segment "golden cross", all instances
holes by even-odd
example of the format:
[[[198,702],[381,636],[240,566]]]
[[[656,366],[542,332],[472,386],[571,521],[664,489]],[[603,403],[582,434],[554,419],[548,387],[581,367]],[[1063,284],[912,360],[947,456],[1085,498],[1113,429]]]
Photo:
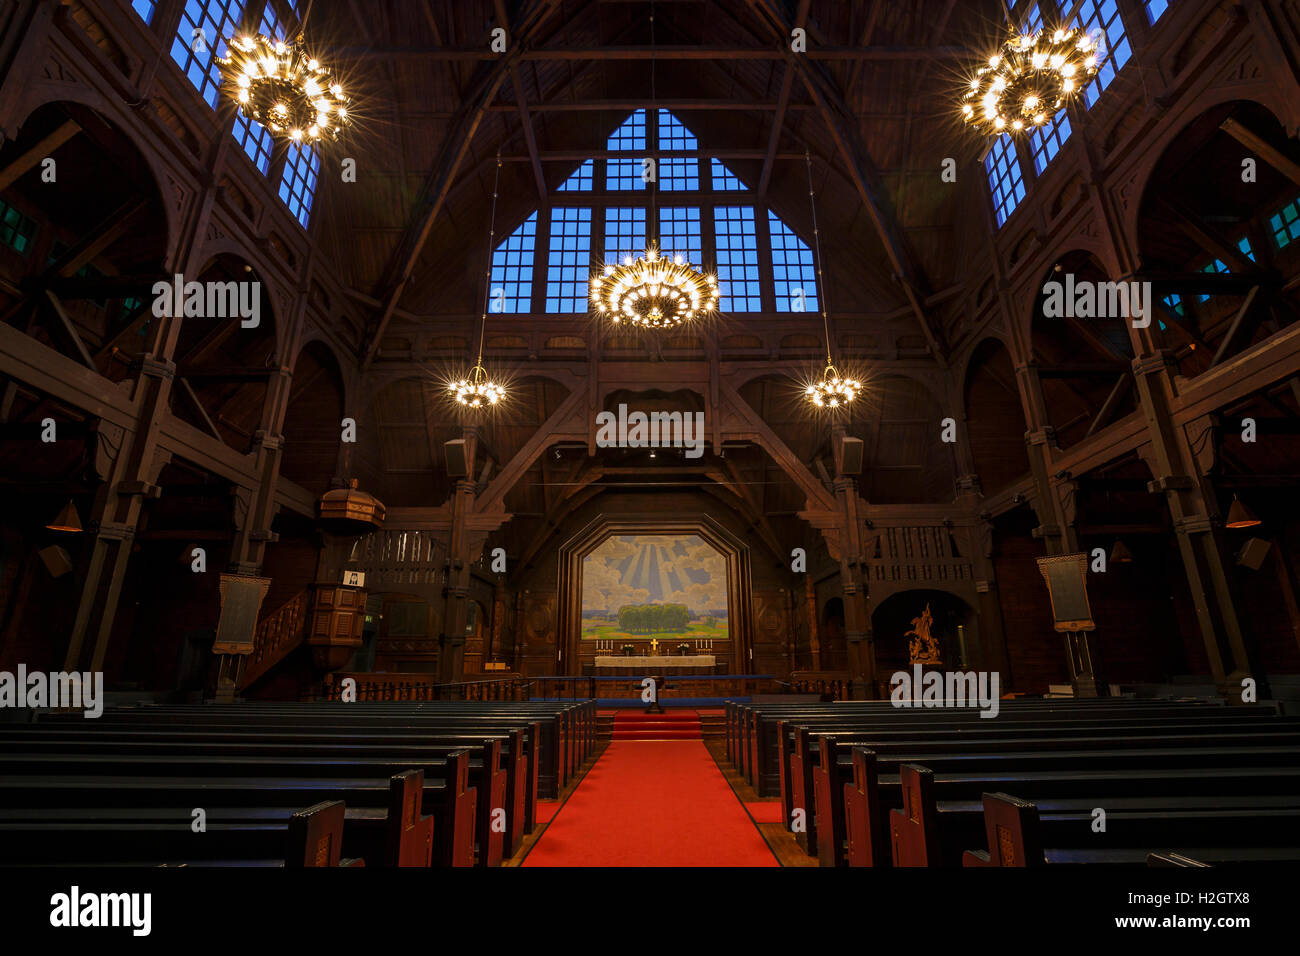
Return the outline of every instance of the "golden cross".
[[[657,655],[658,640],[654,638],[651,642],[652,655]]]

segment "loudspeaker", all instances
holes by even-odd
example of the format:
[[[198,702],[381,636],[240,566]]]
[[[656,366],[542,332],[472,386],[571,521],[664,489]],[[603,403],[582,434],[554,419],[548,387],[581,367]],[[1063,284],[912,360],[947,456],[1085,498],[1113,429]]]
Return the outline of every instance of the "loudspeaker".
[[[864,442],[860,439],[846,436],[842,439],[841,448],[841,454],[842,458],[841,471],[843,475],[855,475],[861,473],[864,455]]]
[[[57,546],[50,546],[40,551],[39,555],[52,577],[58,578],[69,573],[73,570],[73,564],[69,554],[64,548]]]
[[[467,477],[469,473],[468,446],[465,439],[457,439],[444,442],[447,472],[450,477],[457,478]]]
[[[1238,553],[1236,559],[1236,563],[1251,570],[1259,570],[1266,558],[1271,547],[1271,542],[1256,538],[1252,538],[1247,540]]]

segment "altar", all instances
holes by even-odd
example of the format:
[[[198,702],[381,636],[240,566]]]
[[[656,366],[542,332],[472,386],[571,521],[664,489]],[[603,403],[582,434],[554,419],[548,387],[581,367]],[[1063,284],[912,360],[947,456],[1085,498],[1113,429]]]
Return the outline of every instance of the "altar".
[[[640,671],[649,674],[656,671],[669,670],[681,672],[693,670],[706,674],[712,672],[716,663],[716,655],[667,656],[626,656],[604,655],[595,657],[594,663],[596,670],[616,670],[629,672]]]

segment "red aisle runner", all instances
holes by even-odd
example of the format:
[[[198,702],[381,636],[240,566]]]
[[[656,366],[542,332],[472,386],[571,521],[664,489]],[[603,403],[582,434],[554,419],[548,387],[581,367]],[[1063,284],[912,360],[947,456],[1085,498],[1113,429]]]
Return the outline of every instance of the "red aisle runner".
[[[525,859],[522,866],[712,866],[778,866],[777,861],[700,740],[614,740],[580,784]]]

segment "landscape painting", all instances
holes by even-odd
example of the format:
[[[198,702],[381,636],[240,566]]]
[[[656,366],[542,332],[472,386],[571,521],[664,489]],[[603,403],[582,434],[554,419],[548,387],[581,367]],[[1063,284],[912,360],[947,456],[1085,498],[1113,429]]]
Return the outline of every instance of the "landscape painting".
[[[655,639],[670,650],[682,641],[728,638],[727,572],[725,558],[696,535],[623,535],[610,537],[584,559],[582,571],[582,638],[589,640]]]

